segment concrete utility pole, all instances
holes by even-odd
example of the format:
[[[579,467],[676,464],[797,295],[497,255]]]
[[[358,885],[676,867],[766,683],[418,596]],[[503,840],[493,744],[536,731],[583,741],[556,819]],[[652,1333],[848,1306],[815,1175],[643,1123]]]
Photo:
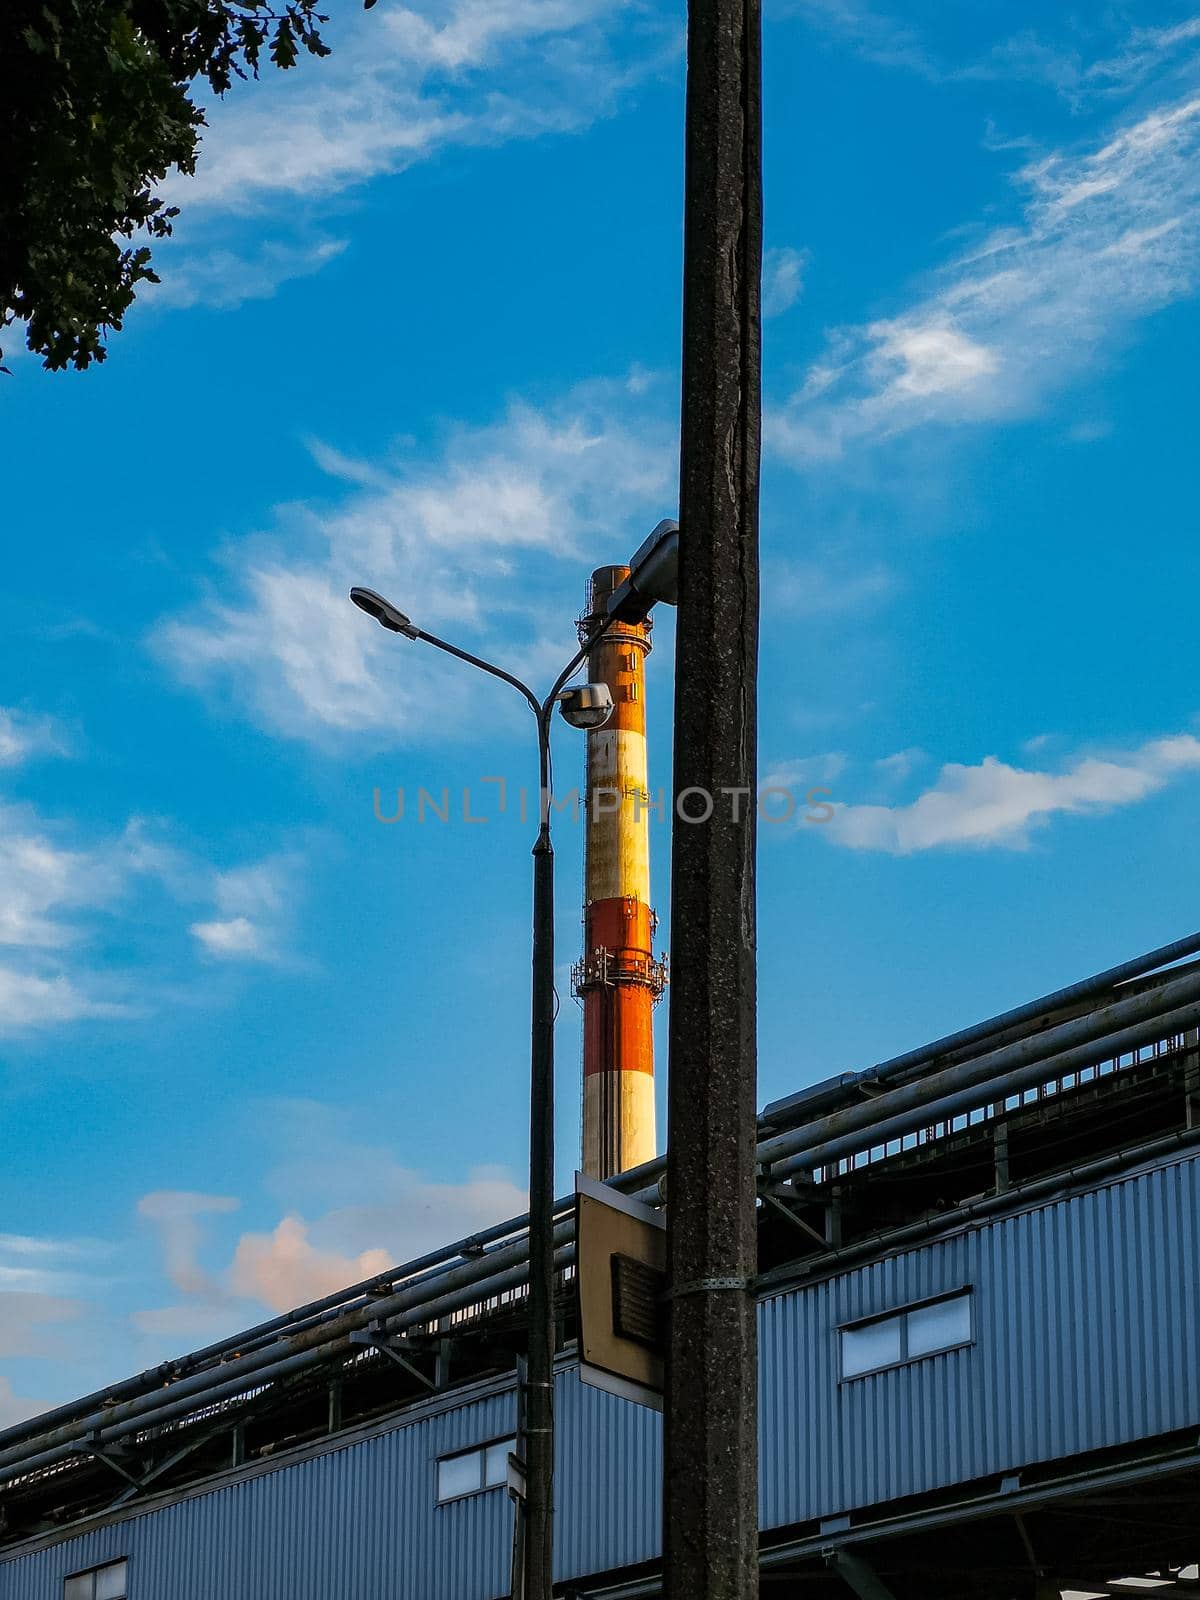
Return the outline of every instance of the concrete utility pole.
[[[746,1600],[757,1595],[757,1392],[755,1186],[756,1014],[755,893],[761,211],[760,0],[690,0],[688,29],[679,592],[675,718],[669,1060],[668,1223],[669,1329],[665,1407],[664,1582],[666,1600]]]

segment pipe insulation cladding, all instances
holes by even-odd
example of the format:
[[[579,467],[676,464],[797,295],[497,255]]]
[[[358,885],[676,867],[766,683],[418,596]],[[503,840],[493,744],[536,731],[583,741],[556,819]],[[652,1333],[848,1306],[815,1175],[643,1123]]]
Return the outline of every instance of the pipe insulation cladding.
[[[649,812],[645,703],[645,659],[649,652],[651,624],[647,621],[613,623],[589,654],[588,679],[608,685],[613,701],[612,715],[603,726],[588,732],[587,751],[584,952],[573,971],[573,987],[583,1007],[583,1171],[603,1181],[656,1155],[653,1025],[653,1009],[665,986],[665,964],[652,951],[657,919],[649,904]],[[629,575],[624,565],[598,568],[591,577],[588,613],[579,624],[584,637],[605,616],[610,595]]]

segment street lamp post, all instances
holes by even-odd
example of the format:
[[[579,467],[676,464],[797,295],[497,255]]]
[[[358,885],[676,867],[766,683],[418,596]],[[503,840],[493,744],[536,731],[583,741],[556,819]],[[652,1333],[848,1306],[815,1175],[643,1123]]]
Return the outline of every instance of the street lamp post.
[[[355,587],[349,593],[354,604],[390,631],[428,644],[516,688],[533,711],[536,721],[539,756],[539,827],[534,845],[530,1102],[528,1347],[522,1449],[525,1472],[524,1600],[552,1600],[554,1318],[553,1314],[554,1096],[554,858],[550,825],[550,733],[554,704],[574,727],[600,726],[612,712],[612,699],[606,685],[585,684],[566,691],[564,686],[610,624],[607,616],[587,637],[542,701],[514,675],[421,629],[391,603],[372,590]]]

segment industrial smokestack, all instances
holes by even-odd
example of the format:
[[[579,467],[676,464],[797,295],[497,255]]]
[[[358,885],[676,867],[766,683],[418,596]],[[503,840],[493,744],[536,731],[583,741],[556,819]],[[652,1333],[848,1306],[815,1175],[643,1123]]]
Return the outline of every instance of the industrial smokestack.
[[[666,981],[665,964],[652,953],[657,920],[649,904],[649,806],[644,689],[651,625],[648,621],[613,625],[589,656],[588,679],[609,685],[615,709],[605,726],[588,733],[584,921],[584,953],[573,974],[575,991],[583,1006],[583,1171],[602,1180],[656,1156],[652,1015]],[[590,629],[605,615],[609,597],[630,571],[622,565],[597,568],[590,583],[588,612],[580,626]]]

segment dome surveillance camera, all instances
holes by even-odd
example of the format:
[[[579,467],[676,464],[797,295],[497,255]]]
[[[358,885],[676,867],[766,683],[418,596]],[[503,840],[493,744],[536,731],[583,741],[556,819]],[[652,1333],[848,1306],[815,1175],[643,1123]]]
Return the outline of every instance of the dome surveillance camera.
[[[587,730],[602,726],[612,714],[613,704],[611,692],[606,683],[586,683],[562,692],[559,697],[559,708],[566,721],[576,728]]]

